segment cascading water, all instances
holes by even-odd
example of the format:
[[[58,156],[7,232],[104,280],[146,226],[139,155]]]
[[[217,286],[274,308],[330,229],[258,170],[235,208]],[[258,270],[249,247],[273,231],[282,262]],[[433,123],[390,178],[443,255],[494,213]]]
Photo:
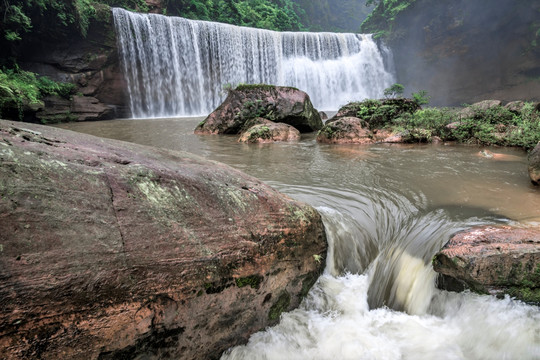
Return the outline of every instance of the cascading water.
[[[214,110],[224,98],[223,87],[228,84],[232,86],[242,83],[254,84],[262,83],[296,87],[308,93],[315,107],[322,110],[335,110],[350,101],[381,97],[383,90],[393,82],[391,53],[383,46],[378,46],[370,35],[352,34],[279,32],[151,14],[137,14],[114,7],[113,13],[125,76],[127,81],[132,113],[135,118],[205,115]]]

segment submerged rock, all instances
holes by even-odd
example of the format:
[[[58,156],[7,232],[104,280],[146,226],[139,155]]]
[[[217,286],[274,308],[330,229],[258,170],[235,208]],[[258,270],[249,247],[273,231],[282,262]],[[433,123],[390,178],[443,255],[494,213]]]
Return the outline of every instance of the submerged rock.
[[[533,303],[540,303],[540,229],[515,228],[507,226],[484,226],[456,234],[435,257],[433,261],[434,270],[442,275],[438,284],[442,289],[458,291],[469,289],[481,293],[488,293],[497,295],[508,294],[521,300]]]
[[[241,85],[230,91],[224,102],[202,122],[195,129],[196,134],[239,134],[247,121],[259,117],[293,126],[301,132],[311,132],[321,129],[323,125],[319,114],[312,104],[308,95],[304,92],[295,88],[266,85]]]
[[[300,132],[295,128],[290,125],[282,123],[275,123],[269,120],[258,118],[248,122],[252,125],[242,133],[238,141],[248,143],[267,143],[285,141],[298,141],[300,138]]]
[[[114,359],[122,358],[167,359],[216,359],[226,348],[245,342],[251,334],[275,323],[281,312],[295,308],[322,271],[327,246],[321,216],[310,206],[294,201],[255,179],[225,165],[188,154],[95,137],[43,126],[0,121],[0,300],[0,345],[3,359]]]
[[[528,160],[528,170],[530,178],[533,184],[538,185],[540,185],[540,142],[539,142],[529,155]]]
[[[322,143],[341,144],[370,144],[374,142],[372,132],[365,128],[364,129],[365,122],[359,118],[353,117],[343,117],[327,123],[319,132],[317,137],[317,141]]]

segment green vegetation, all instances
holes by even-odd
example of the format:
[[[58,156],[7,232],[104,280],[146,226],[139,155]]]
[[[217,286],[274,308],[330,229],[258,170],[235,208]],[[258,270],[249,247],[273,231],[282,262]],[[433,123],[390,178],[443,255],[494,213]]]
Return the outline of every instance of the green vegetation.
[[[39,77],[34,73],[21,70],[17,67],[14,69],[0,69],[0,117],[4,116],[8,116],[22,120],[25,107],[34,108],[43,106],[43,97],[49,95],[55,95],[69,99],[76,87],[74,84],[66,83],[58,83],[46,77]]]
[[[404,86],[401,84],[395,83],[397,84],[394,84],[388,88],[385,89],[383,94],[384,94],[385,97],[395,98],[396,97],[401,97],[403,94],[404,90]]]
[[[424,105],[428,104],[431,97],[428,94],[426,90],[421,90],[419,91],[411,94],[413,98],[414,101],[419,105]]]
[[[366,0],[294,0],[294,3],[299,5],[300,11],[297,12],[303,25],[311,31],[353,32],[359,32],[361,24],[373,9],[373,6],[366,6]]]
[[[373,33],[376,38],[383,37],[387,39],[393,39],[398,38],[404,34],[395,26],[397,17],[402,13],[413,5],[418,0],[369,0],[365,3],[368,5],[377,5],[373,11],[362,24],[361,28],[362,32]]]
[[[272,306],[269,311],[268,316],[269,320],[273,321],[279,319],[280,315],[287,310],[290,304],[291,298],[289,293],[285,290],[280,294],[280,295],[277,300]]]
[[[373,8],[365,6],[365,0],[341,0],[337,2],[329,0],[187,0],[167,0],[166,5],[166,14],[175,15],[193,19],[216,21],[238,25],[282,31],[322,31],[357,32],[361,22]]]
[[[165,1],[167,14],[180,16],[192,19],[223,22],[236,25],[253,27],[281,31],[297,31],[306,30],[306,28],[300,21],[298,13],[301,13],[301,9],[291,0],[175,0]]]
[[[261,139],[271,139],[272,137],[272,132],[270,128],[266,125],[261,124],[253,126],[247,130],[248,134],[248,137],[247,142],[250,143],[255,143],[259,141]]]
[[[246,286],[250,286],[252,288],[257,289],[259,288],[261,283],[264,279],[261,275],[252,275],[250,276],[245,277],[241,278],[238,278],[235,280],[237,287],[241,288]]]
[[[519,109],[509,109],[500,105],[485,109],[481,107],[469,106],[462,109],[438,108],[431,108],[421,109],[420,104],[429,96],[422,90],[415,99],[397,98],[393,99],[371,100],[349,103],[340,109],[339,116],[352,116],[357,117],[365,121],[371,130],[383,128],[401,135],[405,142],[431,142],[436,136],[443,141],[455,141],[460,143],[485,145],[514,146],[529,150],[535,147],[540,140],[540,113],[533,103],[526,103]],[[330,136],[334,135],[329,122],[324,130]]]
[[[428,108],[411,113],[405,113],[387,123],[386,127],[394,131],[405,134],[410,142],[429,142],[435,135],[445,141],[456,141],[462,143],[488,145],[513,146],[521,147],[528,150],[533,148],[540,140],[540,115],[532,103],[526,103],[521,112],[513,112],[501,106],[488,109],[479,109],[472,107],[470,112],[459,111],[445,108]]]
[[[354,116],[366,121],[371,129],[381,128],[385,126],[395,119],[406,113],[411,114],[420,108],[418,104],[412,100],[401,98],[397,98],[393,99],[373,100],[367,100],[360,102],[353,102],[340,109],[340,114],[345,108],[348,116]]]

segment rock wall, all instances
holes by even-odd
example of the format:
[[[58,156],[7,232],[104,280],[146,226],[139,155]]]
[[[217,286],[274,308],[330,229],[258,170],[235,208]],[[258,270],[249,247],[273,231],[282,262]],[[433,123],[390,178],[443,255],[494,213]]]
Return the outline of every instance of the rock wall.
[[[39,34],[34,34],[22,43],[16,52],[20,66],[24,69],[49,77],[56,81],[71,82],[77,85],[77,94],[71,102],[60,98],[51,98],[45,99],[45,109],[35,114],[36,118],[45,122],[52,121],[57,117],[67,113],[76,121],[118,118],[130,116],[125,82],[119,61],[113,21],[109,7],[103,5],[98,12],[97,19],[93,19],[89,26],[87,36],[83,37],[77,31],[66,35],[65,39],[61,41]]]
[[[430,105],[460,105],[464,103],[471,103],[485,99],[540,101],[540,46],[537,42],[538,19],[540,15],[540,3],[529,1],[498,0],[487,3],[480,0],[419,0],[397,16],[389,42],[394,53],[398,81],[406,86],[406,91],[427,90],[432,97]]]

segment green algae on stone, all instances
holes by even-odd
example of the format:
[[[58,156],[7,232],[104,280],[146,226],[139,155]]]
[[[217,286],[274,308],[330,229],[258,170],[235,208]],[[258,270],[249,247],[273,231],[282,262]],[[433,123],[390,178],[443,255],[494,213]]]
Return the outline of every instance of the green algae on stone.
[[[253,275],[245,277],[239,278],[235,280],[237,287],[242,288],[242,287],[249,286],[254,289],[258,289],[259,288],[262,281],[263,281],[263,277],[260,275]]]
[[[269,320],[273,321],[279,319],[280,315],[287,310],[290,304],[291,298],[289,293],[285,290],[280,295],[277,300],[272,306],[269,311],[268,316]]]

